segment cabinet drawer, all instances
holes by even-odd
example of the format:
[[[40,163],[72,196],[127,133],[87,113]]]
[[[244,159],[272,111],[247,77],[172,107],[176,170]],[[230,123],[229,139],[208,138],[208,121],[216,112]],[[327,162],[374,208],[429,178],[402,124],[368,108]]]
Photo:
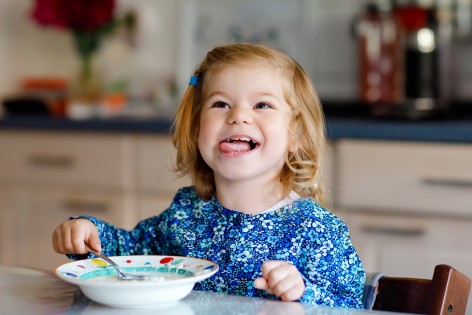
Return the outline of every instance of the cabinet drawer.
[[[41,269],[52,270],[62,263],[67,261],[64,255],[56,254],[52,247],[51,237],[54,230],[58,225],[68,220],[69,216],[82,215],[90,215],[120,227],[130,228],[126,211],[131,201],[121,194],[90,191],[81,191],[61,189],[37,189],[31,190],[17,191],[9,198],[16,211],[8,212],[5,207],[3,216],[7,218],[10,225],[14,227],[9,230],[9,239],[15,240],[10,244],[11,250],[10,255],[5,262],[20,265],[34,266]]]
[[[175,161],[176,151],[169,136],[139,136],[137,142],[137,157],[138,189],[143,191],[150,190],[162,192],[166,192],[174,194],[181,187],[190,185],[190,180],[187,178],[180,178],[177,173],[172,171]]]
[[[130,158],[129,153],[131,145],[126,136],[115,135],[79,134],[59,134],[52,132],[25,133],[19,132],[1,132],[0,137],[1,158],[0,169],[0,181],[8,183],[33,183],[67,185],[71,184],[85,186],[96,185],[112,187],[124,187],[131,184],[132,177],[126,160]]]
[[[347,140],[338,142],[337,151],[338,167],[336,171],[339,175],[337,197],[338,207],[368,209],[377,211],[424,212],[447,215],[455,214],[472,216],[472,168],[469,163],[472,159],[472,147],[468,145],[427,143],[397,142],[356,141]]]
[[[472,236],[470,220],[458,220],[436,219],[412,216],[408,217],[388,215],[347,214],[352,241],[360,256],[366,270],[371,271],[380,271],[397,276],[430,278],[435,265],[444,263],[453,266],[468,275],[472,276],[472,257],[470,253],[472,246],[469,240]]]

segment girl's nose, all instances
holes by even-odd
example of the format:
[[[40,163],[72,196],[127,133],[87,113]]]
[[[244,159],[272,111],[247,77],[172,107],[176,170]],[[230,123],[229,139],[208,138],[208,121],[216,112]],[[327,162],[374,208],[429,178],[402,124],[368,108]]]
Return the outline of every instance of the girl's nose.
[[[253,122],[252,110],[242,107],[238,106],[234,106],[236,107],[231,108],[228,114],[227,123],[230,124],[249,124]]]

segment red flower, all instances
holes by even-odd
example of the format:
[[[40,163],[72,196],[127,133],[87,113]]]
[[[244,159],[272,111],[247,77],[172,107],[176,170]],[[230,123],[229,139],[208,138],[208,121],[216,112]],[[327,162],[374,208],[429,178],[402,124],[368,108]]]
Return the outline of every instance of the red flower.
[[[86,33],[95,31],[103,27],[108,23],[113,20],[113,15],[116,4],[116,0],[35,0],[35,4],[31,14],[33,20],[42,25],[69,29],[75,32],[81,32]]]

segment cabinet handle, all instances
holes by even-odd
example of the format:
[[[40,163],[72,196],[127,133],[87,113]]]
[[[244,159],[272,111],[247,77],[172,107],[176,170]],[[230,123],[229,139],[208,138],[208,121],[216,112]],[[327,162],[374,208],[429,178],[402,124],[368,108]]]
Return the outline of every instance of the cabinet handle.
[[[446,176],[426,176],[422,179],[422,183],[428,185],[446,186],[455,187],[460,187],[471,188],[472,186],[472,179],[455,178],[451,177],[449,178]]]
[[[90,212],[88,211],[99,212],[107,212],[109,208],[107,203],[106,202],[96,201],[88,201],[73,199],[67,199],[69,200],[65,200],[62,204],[62,208],[67,210],[76,212],[81,211],[85,211]]]
[[[424,229],[422,228],[411,228],[395,227],[375,226],[366,226],[362,227],[362,232],[368,233],[385,235],[396,236],[400,236],[415,237],[424,235],[426,233]]]
[[[46,167],[65,168],[69,168],[74,165],[74,161],[73,157],[69,156],[61,155],[48,155],[36,154],[28,157],[28,163],[33,166],[38,167]]]

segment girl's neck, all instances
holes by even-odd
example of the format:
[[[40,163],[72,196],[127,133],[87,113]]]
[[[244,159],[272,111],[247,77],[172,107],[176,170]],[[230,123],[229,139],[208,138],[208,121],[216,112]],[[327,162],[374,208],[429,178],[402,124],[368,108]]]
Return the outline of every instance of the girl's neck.
[[[273,184],[263,185],[247,182],[218,183],[217,180],[216,187],[218,202],[228,209],[248,214],[258,214],[268,209],[284,198],[282,184],[278,182]]]

